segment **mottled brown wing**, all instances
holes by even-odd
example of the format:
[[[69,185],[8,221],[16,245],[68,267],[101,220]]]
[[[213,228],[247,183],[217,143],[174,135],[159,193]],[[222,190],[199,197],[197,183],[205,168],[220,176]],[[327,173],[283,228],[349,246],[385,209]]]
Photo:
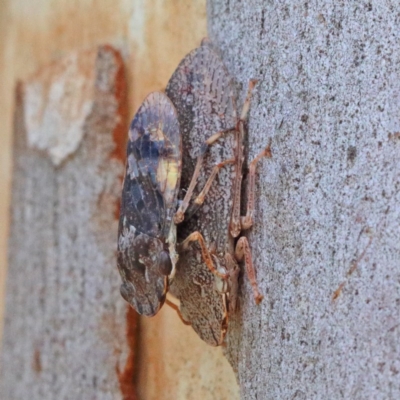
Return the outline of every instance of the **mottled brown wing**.
[[[216,132],[234,128],[237,122],[235,96],[230,77],[221,60],[210,43],[204,41],[201,46],[193,51],[184,58],[169,81],[166,92],[176,107],[181,128],[183,147],[183,163],[181,183],[182,188],[188,187],[193,173],[197,157],[203,142]],[[221,344],[226,324],[226,311],[225,296],[216,291],[213,275],[199,257],[200,252],[196,244],[192,244],[188,250],[180,255],[176,275],[170,290],[180,301],[181,312],[186,320],[191,323],[194,329],[203,340],[212,345]],[[198,231],[203,235],[208,246],[214,245],[223,257],[227,244],[230,215],[232,203],[234,167],[228,166],[219,172],[218,177],[213,184],[203,205],[193,217],[178,226],[178,238],[181,243],[191,232]],[[211,147],[195,191],[195,197],[204,186],[215,164],[233,157],[236,143],[234,134],[229,134]]]
[[[221,59],[210,42],[204,41],[202,45],[187,55],[181,62],[168,82],[166,92],[176,108],[181,129],[182,139],[182,153],[183,171],[181,179],[181,188],[187,188],[193,175],[197,157],[204,142],[215,133],[236,127],[237,122],[236,107],[236,97],[230,77]],[[234,134],[228,134],[210,148],[203,171],[196,188],[195,195],[202,189],[215,164],[230,158],[234,157],[235,139]],[[219,219],[224,219],[224,215],[228,215],[230,210],[229,204],[224,201],[229,198],[232,190],[230,183],[230,172],[234,167],[228,167],[219,172],[219,181],[228,180],[222,184],[213,184],[210,193],[213,208],[218,207],[218,210],[210,214],[218,215]],[[208,240],[209,230],[214,230],[214,224],[204,223],[205,230],[202,235]],[[200,214],[207,219],[211,219],[206,202]],[[220,240],[225,242],[225,231]],[[214,236],[222,236],[214,232]]]
[[[153,92],[145,99],[131,123],[127,148],[127,158],[121,205],[121,218],[127,220],[121,225],[125,228],[133,225],[136,230],[154,237],[164,238],[168,236],[174,212],[175,212],[181,172],[181,136],[176,112],[173,105],[166,95],[160,92]]]
[[[164,93],[156,92],[150,94],[141,105],[130,126],[127,153],[126,171],[123,185],[119,226],[118,249],[118,268],[122,278],[121,295],[141,314],[151,316],[157,313],[164,302],[168,286],[168,276],[171,271],[172,265],[169,257],[167,240],[170,230],[174,228],[172,217],[176,209],[181,169],[181,139],[178,119],[175,107]]]

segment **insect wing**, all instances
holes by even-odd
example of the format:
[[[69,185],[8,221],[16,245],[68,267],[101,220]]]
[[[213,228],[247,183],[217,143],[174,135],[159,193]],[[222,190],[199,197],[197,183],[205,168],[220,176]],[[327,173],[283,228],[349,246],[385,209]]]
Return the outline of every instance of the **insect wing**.
[[[182,61],[168,83],[166,92],[176,107],[180,124],[183,144],[183,167],[181,187],[188,187],[193,173],[197,157],[204,142],[215,133],[234,128],[237,122],[235,95],[229,75],[220,58],[210,43],[203,43],[200,47],[188,54]],[[187,251],[181,254],[177,266],[177,271],[170,290],[180,301],[180,307],[183,317],[192,324],[195,331],[203,340],[212,345],[220,345],[226,330],[226,297],[216,289],[215,278],[201,258],[200,250],[196,244],[192,244]],[[219,172],[218,178],[212,185],[204,204],[193,217],[178,226],[178,241],[184,240],[191,232],[200,231],[208,245],[214,244],[216,248],[225,252],[227,243],[233,188],[233,167],[226,167]],[[195,196],[203,188],[215,164],[233,157],[236,143],[234,135],[230,134],[212,146],[208,155],[196,189]]]
[[[197,244],[193,244],[191,248],[186,252],[180,255],[176,274],[170,290],[180,301],[180,308],[183,319],[191,323],[192,327],[202,340],[212,346],[217,346],[222,344],[227,328],[227,312],[226,295],[217,291],[215,276],[210,272],[201,259],[200,255],[201,251]]]
[[[237,120],[236,113],[235,93],[228,73],[219,56],[209,42],[205,42],[186,56],[181,62],[170,79],[166,89],[167,94],[174,104],[177,111],[182,134],[183,148],[183,164],[185,172],[182,176],[181,187],[188,187],[194,170],[196,159],[204,142],[215,133],[229,129],[234,128]],[[211,149],[210,159],[214,162],[219,162],[233,156],[234,141],[232,136],[223,144],[216,144]],[[202,177],[208,176],[210,169]],[[199,182],[201,186],[205,181]]]
[[[165,94],[158,92],[154,92],[147,97],[138,111],[130,126],[125,179],[123,188],[121,216],[125,217],[129,226],[134,226],[137,231],[145,233],[155,237],[167,237],[172,223],[172,216],[175,211],[181,171],[181,139],[176,111],[173,105]]]
[[[166,95],[155,91],[147,97],[139,109],[130,126],[127,153],[126,170],[123,186],[119,227],[118,250],[118,266],[122,279],[121,294],[140,314],[154,315],[163,304],[168,287],[168,263],[166,259],[166,242],[170,231],[173,227],[172,217],[175,212],[181,172],[181,139],[176,110]]]

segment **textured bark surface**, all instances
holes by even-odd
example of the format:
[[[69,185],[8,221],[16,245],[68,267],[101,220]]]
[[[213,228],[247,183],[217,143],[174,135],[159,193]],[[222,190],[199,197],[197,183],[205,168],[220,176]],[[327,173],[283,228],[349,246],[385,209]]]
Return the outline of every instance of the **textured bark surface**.
[[[123,171],[122,154],[126,131],[124,105],[125,81],[121,56],[110,47],[101,47],[97,50],[74,53],[44,68],[18,88],[15,115],[14,175],[13,179],[11,229],[6,301],[6,315],[1,357],[0,399],[134,399],[133,376],[135,315],[127,310],[127,306],[119,296],[119,278],[115,265],[115,244],[121,177]]]
[[[273,159],[260,162],[257,189],[258,200],[254,226],[248,235],[261,287],[266,298],[260,307],[254,305],[248,280],[241,280],[241,308],[231,321],[226,354],[237,373],[243,399],[400,399],[400,230],[400,96],[400,44],[399,16],[394,2],[283,2],[210,0],[208,6],[210,37],[221,50],[225,62],[243,95],[249,78],[259,78],[257,91],[253,98],[249,119],[248,152],[250,160],[272,138]]]

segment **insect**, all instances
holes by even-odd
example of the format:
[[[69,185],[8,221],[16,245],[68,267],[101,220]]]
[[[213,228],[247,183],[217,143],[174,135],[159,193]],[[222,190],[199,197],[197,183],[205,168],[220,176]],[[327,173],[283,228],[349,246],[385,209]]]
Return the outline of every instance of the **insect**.
[[[120,288],[121,296],[141,314],[151,316],[155,315],[164,303],[169,283],[175,272],[175,266],[178,257],[175,250],[176,238],[176,227],[173,221],[173,216],[176,210],[181,171],[181,138],[177,113],[173,104],[163,92],[153,92],[145,99],[131,123],[127,148],[126,170],[123,185],[118,235],[118,247],[117,264],[123,282]]]
[[[248,275],[252,284],[256,303],[262,300],[255,278],[249,246],[246,238],[241,237],[235,245],[235,239],[243,229],[248,229],[252,224],[252,217],[254,206],[254,187],[255,167],[260,158],[270,153],[267,147],[250,165],[248,210],[245,217],[240,216],[240,199],[243,162],[243,147],[244,123],[250,104],[250,94],[255,82],[251,82],[248,95],[239,119],[236,113],[235,95],[229,75],[221,60],[208,41],[204,41],[201,46],[185,57],[169,81],[166,92],[178,111],[178,116],[182,132],[183,144],[183,164],[182,185],[185,188],[192,176],[191,183],[175,217],[175,222],[179,224],[184,218],[184,212],[188,207],[188,214],[194,214],[178,226],[178,239],[181,243],[178,248],[180,257],[176,267],[176,274],[170,288],[171,293],[180,300],[180,312],[182,319],[191,325],[201,339],[214,346],[222,344],[227,330],[228,312],[236,308],[236,302],[239,270],[238,262],[244,258]],[[210,153],[206,163],[204,161],[207,148]],[[225,134],[223,144],[216,140]],[[195,200],[189,205],[189,200],[196,193]],[[233,131],[235,135],[228,135],[228,131]],[[205,173],[199,174],[202,167]]]
[[[127,148],[127,160],[122,195],[118,235],[118,249],[117,264],[123,282],[120,289],[122,297],[135,308],[138,313],[148,316],[154,316],[163,305],[170,282],[173,278],[178,257],[176,250],[176,226],[173,219],[176,208],[182,165],[181,135],[177,113],[168,96],[161,92],[154,92],[145,99],[131,123]],[[197,180],[196,173],[189,187],[188,193],[192,192]],[[176,93],[189,102],[190,102],[190,93]],[[201,165],[206,148],[199,156],[199,165]],[[210,145],[218,137],[209,140]]]

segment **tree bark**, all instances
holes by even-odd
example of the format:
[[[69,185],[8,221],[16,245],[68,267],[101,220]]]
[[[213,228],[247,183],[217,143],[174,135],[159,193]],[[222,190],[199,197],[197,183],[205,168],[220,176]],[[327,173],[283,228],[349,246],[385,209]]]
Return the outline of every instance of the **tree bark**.
[[[400,399],[400,205],[400,73],[400,22],[395,3],[363,2],[283,2],[210,0],[208,5],[209,35],[218,47],[243,99],[248,80],[256,77],[259,81],[250,111],[248,135],[248,160],[252,159],[272,137],[273,158],[262,161],[258,167],[257,204],[254,226],[248,234],[260,285],[265,296],[264,302],[259,306],[254,305],[251,288],[245,277],[241,282],[241,309],[231,318],[226,353],[237,374],[243,399]]]
[[[119,280],[115,257],[118,207],[123,166],[122,157],[126,132],[124,102],[125,84],[122,60],[118,52],[105,45],[93,51],[74,53],[44,68],[18,88],[15,117],[14,171],[12,197],[12,215],[3,346],[1,356],[0,399],[135,399],[133,376],[136,315],[126,305],[119,295]]]

